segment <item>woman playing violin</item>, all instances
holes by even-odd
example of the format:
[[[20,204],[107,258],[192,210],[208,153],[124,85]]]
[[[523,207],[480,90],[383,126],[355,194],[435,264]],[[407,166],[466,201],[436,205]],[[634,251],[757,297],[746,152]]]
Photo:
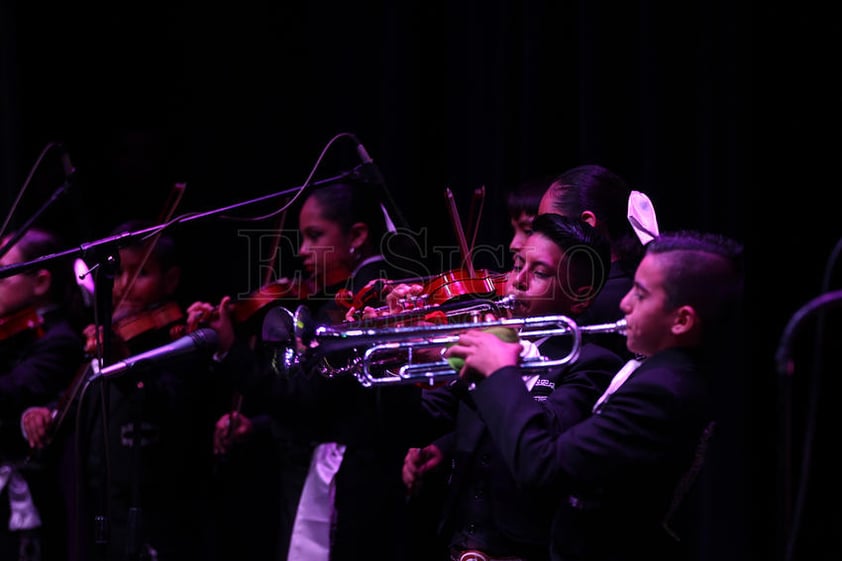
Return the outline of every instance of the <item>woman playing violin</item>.
[[[244,386],[244,409],[270,413],[278,443],[294,461],[279,474],[287,491],[276,559],[307,560],[327,559],[328,550],[332,560],[403,559],[398,536],[405,530],[399,513],[405,499],[399,475],[404,448],[395,444],[399,423],[390,422],[391,411],[385,410],[380,401],[379,390],[362,388],[350,375],[330,379],[320,374],[321,365],[299,365],[288,373],[277,373],[263,364],[255,368],[232,362],[239,353],[237,344],[232,346],[221,366],[232,370]],[[304,271],[316,290],[305,302],[317,323],[339,323],[344,317],[346,308],[335,300],[342,290],[359,291],[372,279],[392,277],[395,270],[380,250],[387,232],[387,222],[378,187],[367,184],[339,183],[315,188],[305,199],[299,213],[300,257]],[[259,417],[224,415],[216,426],[215,451],[222,454],[241,445],[245,435],[257,433]],[[220,321],[210,324],[220,331],[220,341],[230,340],[224,333],[232,331],[226,305],[219,308]],[[208,305],[195,304],[189,313],[206,314]],[[378,531],[372,535],[371,525],[376,520]],[[306,524],[304,510],[309,510],[310,524]]]
[[[55,501],[57,476],[47,465],[32,462],[22,465],[29,452],[20,430],[20,417],[25,408],[43,405],[55,400],[67,384],[82,360],[82,341],[78,333],[81,308],[81,295],[74,282],[71,264],[64,260],[54,260],[32,270],[0,278],[0,559],[18,559],[19,552],[42,552],[44,560],[61,559],[64,523],[59,501]],[[45,230],[34,228],[26,231],[10,249],[7,244],[15,235],[6,236],[0,243],[5,251],[0,261],[3,267],[32,260],[64,249],[55,235]],[[12,488],[15,500],[12,504]]]
[[[312,279],[315,292],[308,300],[315,305],[313,317],[318,323],[338,323],[344,319],[347,307],[337,302],[337,296],[343,288],[353,295],[359,293],[372,279],[393,278],[396,271],[381,251],[387,231],[382,209],[375,194],[364,192],[373,190],[371,185],[336,184],[323,188],[316,189],[305,201],[300,211],[299,224],[301,239],[299,253],[305,273]]]
[[[82,446],[82,469],[83,495],[78,498],[78,531],[72,533],[83,541],[69,544],[68,551],[82,560],[102,555],[106,560],[123,558],[128,543],[136,543],[140,560],[157,550],[159,560],[192,558],[204,544],[204,538],[196,529],[206,511],[206,485],[209,472],[210,415],[204,408],[209,407],[207,362],[191,355],[175,363],[157,364],[113,378],[99,378],[82,397],[82,434],[64,439],[65,443],[78,439]],[[186,318],[176,300],[181,278],[180,252],[175,239],[166,233],[150,240],[140,240],[119,249],[119,264],[112,289],[114,356],[106,358],[106,364],[171,342]],[[49,410],[41,410],[22,419],[33,447],[44,446],[42,427]],[[132,221],[115,228],[114,234],[145,230],[150,225],[142,221]],[[96,535],[92,526],[95,516],[107,514],[108,535]],[[96,328],[90,325],[85,331],[89,338],[88,351],[96,351]],[[130,512],[141,512],[142,523],[135,525],[130,519]],[[102,548],[88,541],[94,538],[106,541]],[[108,408],[104,419],[102,409],[105,404]]]

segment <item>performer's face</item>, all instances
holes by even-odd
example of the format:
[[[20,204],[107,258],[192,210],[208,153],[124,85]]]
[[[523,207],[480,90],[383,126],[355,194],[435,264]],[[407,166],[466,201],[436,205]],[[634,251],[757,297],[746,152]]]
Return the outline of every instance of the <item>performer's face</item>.
[[[567,266],[563,250],[555,243],[540,233],[534,233],[529,237],[524,246],[515,256],[513,269],[509,276],[509,281],[517,302],[514,313],[523,317],[530,316],[560,314],[572,314],[574,304],[578,301],[567,285]]]

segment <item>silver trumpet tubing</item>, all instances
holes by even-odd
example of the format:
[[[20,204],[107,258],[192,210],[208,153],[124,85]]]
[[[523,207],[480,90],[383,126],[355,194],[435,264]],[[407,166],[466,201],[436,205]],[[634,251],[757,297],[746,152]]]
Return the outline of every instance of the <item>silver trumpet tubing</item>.
[[[438,352],[439,360],[415,362],[416,354],[423,349],[442,348],[456,342],[460,334],[470,329],[485,329],[499,327],[516,329],[520,338],[532,341],[549,336],[573,336],[570,353],[556,360],[543,357],[522,360],[521,367],[525,369],[549,369],[575,361],[579,356],[583,334],[608,333],[625,333],[626,320],[603,324],[580,326],[568,316],[555,315],[520,318],[506,318],[489,321],[475,321],[437,325],[420,325],[405,327],[359,327],[350,322],[331,325],[307,326],[308,319],[306,309],[300,309],[295,313],[297,337],[308,346],[308,350],[324,358],[322,374],[330,377],[351,373],[366,387],[412,383],[432,386],[458,377],[458,373]],[[344,361],[342,366],[329,366]],[[333,357],[344,357],[337,362]]]

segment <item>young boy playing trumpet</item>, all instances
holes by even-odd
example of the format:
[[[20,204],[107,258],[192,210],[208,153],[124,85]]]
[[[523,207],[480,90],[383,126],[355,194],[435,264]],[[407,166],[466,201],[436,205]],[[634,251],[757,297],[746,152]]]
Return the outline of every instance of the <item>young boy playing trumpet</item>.
[[[742,288],[742,246],[722,236],[691,232],[660,235],[651,242],[635,274],[634,285],[619,304],[627,322],[627,347],[639,356],[619,371],[589,414],[565,428],[546,416],[522,388],[517,347],[478,331],[466,331],[445,354],[465,360],[461,375],[481,380],[472,393],[475,415],[483,420],[489,436],[521,492],[542,494],[555,505],[550,554],[552,561],[589,559],[610,561],[645,559],[670,561],[698,558],[674,525],[703,462],[716,415],[717,379],[734,364],[736,354],[723,352],[737,322]],[[558,389],[547,398],[554,401]]]

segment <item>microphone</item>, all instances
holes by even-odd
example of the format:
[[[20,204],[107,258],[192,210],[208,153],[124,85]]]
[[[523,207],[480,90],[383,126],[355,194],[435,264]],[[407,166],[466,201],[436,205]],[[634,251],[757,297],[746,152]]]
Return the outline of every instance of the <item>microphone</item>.
[[[69,181],[75,176],[76,170],[72,163],[68,152],[65,145],[59,142],[57,146],[59,151],[61,162],[64,172],[66,180]]]
[[[358,139],[354,138],[357,145],[356,149],[362,164],[356,169],[358,177],[364,181],[385,186],[385,181],[378,167],[375,163],[362,143]]]
[[[208,351],[215,350],[218,346],[218,334],[212,328],[201,328],[168,344],[127,358],[94,372],[91,378],[93,380],[99,377],[114,377],[125,373],[130,370],[143,368],[159,364],[173,358],[197,351]]]
[[[353,140],[356,144],[356,149],[361,162],[354,170],[354,174],[359,180],[376,185],[381,186],[385,198],[388,202],[396,216],[397,221],[402,225],[407,224],[400,212],[386,184],[383,176],[379,168],[375,163],[362,143],[355,135],[350,135]],[[382,202],[380,205],[388,230],[393,233],[397,231],[394,221],[386,207]]]

